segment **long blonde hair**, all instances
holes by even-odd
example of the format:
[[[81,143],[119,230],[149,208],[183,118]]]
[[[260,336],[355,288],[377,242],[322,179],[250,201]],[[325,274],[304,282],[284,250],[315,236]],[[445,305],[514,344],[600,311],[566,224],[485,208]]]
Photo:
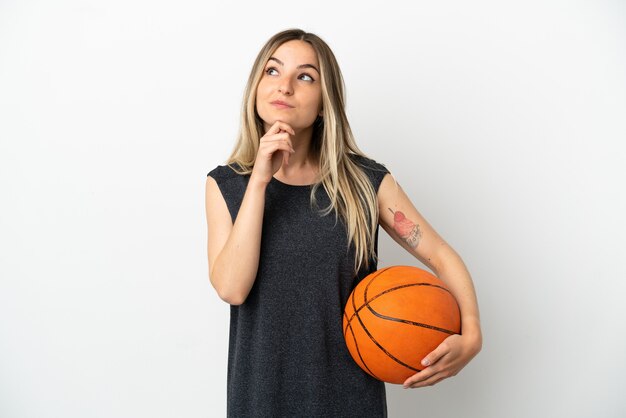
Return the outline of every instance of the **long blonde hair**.
[[[370,260],[378,262],[374,246],[379,214],[376,193],[364,171],[347,154],[354,154],[367,157],[356,145],[345,111],[344,91],[345,87],[342,75],[335,56],[325,41],[314,34],[298,29],[289,29],[278,33],[268,40],[258,54],[252,68],[244,93],[238,137],[232,153],[226,163],[238,173],[244,175],[252,173],[261,137],[265,134],[263,122],[256,111],[256,91],[266,63],[279,46],[290,40],[301,40],[309,43],[317,53],[321,79],[323,117],[318,117],[314,123],[310,152],[319,162],[319,180],[312,188],[310,201],[312,206],[317,204],[315,196],[317,188],[322,184],[330,199],[330,205],[321,211],[321,215],[325,216],[335,209],[335,222],[338,212],[344,221],[347,231],[348,246],[353,245],[355,249],[354,274],[358,274],[363,265],[369,270]]]

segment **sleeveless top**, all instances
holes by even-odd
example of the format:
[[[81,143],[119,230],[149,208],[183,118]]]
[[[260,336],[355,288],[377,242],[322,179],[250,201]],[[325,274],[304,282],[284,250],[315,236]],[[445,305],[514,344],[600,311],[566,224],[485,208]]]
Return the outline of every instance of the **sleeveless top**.
[[[227,378],[227,417],[387,417],[385,384],[363,371],[350,356],[342,332],[343,310],[353,288],[370,273],[377,270],[377,264],[371,258],[369,270],[364,268],[355,276],[353,272],[355,256],[353,243],[348,250],[345,224],[339,215],[335,223],[335,211],[323,217],[316,211],[330,204],[328,195],[321,184],[316,192],[318,205],[311,208],[310,197],[312,185],[289,185],[272,178],[266,189],[259,264],[256,279],[246,300],[240,305],[230,305],[230,321]],[[207,174],[216,180],[234,223],[251,175],[239,175],[228,165],[219,165]],[[386,167],[370,158],[349,154],[361,166],[377,192],[385,174],[389,172]],[[375,250],[378,251],[378,225],[375,234]]]

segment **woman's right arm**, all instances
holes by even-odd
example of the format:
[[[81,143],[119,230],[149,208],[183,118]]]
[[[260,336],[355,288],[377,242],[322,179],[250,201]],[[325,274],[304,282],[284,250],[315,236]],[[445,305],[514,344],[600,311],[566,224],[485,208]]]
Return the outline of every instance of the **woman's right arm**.
[[[249,181],[236,219],[233,225],[227,206],[215,180],[208,175],[206,183],[206,210],[208,233],[208,246],[209,276],[211,284],[216,290],[220,298],[231,305],[238,305],[244,302],[254,283],[259,263],[261,235],[265,201],[266,183]]]
[[[206,212],[208,232],[208,243],[209,279],[221,299],[232,305],[240,305],[245,301],[254,283],[257,273],[260,255],[260,247],[265,201],[265,191],[275,172],[284,164],[288,164],[289,156],[294,152],[289,134],[294,135],[295,131],[287,124],[277,120],[261,139],[254,166],[236,218],[233,225],[226,203],[216,182],[212,177],[207,176],[206,187]]]

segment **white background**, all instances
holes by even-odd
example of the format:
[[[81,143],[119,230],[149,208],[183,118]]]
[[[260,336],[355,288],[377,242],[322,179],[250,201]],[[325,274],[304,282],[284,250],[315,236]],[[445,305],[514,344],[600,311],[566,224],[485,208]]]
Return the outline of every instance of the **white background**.
[[[234,144],[244,86],[257,51],[273,33],[297,26],[322,36],[335,52],[346,81],[348,114],[358,143],[368,155],[389,167],[421,213],[465,260],[477,287],[484,334],[484,349],[459,375],[427,389],[407,390],[388,384],[389,417],[626,417],[623,377],[626,373],[625,236],[626,5],[619,1],[530,1],[240,2],[118,0],[114,1],[0,1],[0,414],[3,418],[52,417],[224,417],[229,309],[210,286],[207,273],[204,192],[206,173],[226,159]],[[398,264],[421,265],[381,230],[379,267]]]

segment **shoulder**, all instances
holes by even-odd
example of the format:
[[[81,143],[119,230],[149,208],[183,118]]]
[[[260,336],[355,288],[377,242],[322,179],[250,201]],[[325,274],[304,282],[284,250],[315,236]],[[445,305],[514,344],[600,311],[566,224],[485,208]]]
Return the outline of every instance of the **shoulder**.
[[[239,171],[241,168],[237,163],[222,165],[217,166],[207,173],[207,188],[212,183],[216,184],[225,198],[240,199],[243,195],[247,186],[250,176],[249,174],[245,175],[235,171],[235,166]],[[215,181],[210,180],[211,178]]]
[[[358,164],[366,169],[380,171],[389,172],[385,166],[377,161],[369,157],[361,155],[355,154],[348,154],[350,158]]]
[[[240,168],[236,162],[232,164],[218,165],[207,173],[206,192],[207,199],[210,200],[214,197],[220,195],[225,201],[231,214],[233,220],[236,216],[246,190],[250,175],[239,174],[234,167]]]
[[[349,154],[350,158],[359,166],[362,168],[365,173],[370,179],[374,188],[377,192],[386,174],[390,173],[390,172],[385,165],[369,157],[355,154]]]
[[[207,177],[212,177],[217,180],[223,180],[227,179],[232,178],[237,175],[237,174],[231,166],[227,165],[218,165],[207,173]]]
[[[236,163],[231,163],[233,164],[219,165],[212,170],[208,172],[207,177],[208,182],[209,177],[213,178],[218,185],[233,185],[229,187],[235,187],[234,185],[237,184],[245,185],[250,177],[250,174],[241,174],[237,171],[241,171],[243,169]]]

